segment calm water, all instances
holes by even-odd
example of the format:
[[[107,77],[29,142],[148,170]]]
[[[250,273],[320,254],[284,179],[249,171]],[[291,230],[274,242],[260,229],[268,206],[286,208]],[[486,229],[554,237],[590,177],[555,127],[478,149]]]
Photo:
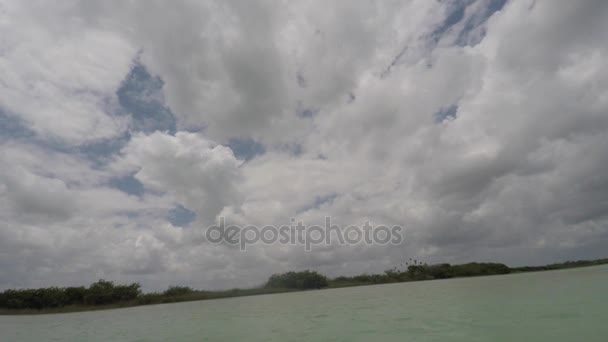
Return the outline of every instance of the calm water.
[[[253,341],[457,341],[608,341],[608,266],[560,271],[372,286],[172,304],[83,313],[31,316],[0,316],[0,341]]]

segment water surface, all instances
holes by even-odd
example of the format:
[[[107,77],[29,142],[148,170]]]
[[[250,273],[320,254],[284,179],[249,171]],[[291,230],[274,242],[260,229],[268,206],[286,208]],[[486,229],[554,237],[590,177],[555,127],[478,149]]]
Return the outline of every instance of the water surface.
[[[455,279],[314,291],[137,307],[113,310],[63,314],[27,316],[0,316],[0,341],[301,341],[496,341],[608,341],[608,265],[567,270],[485,277]]]

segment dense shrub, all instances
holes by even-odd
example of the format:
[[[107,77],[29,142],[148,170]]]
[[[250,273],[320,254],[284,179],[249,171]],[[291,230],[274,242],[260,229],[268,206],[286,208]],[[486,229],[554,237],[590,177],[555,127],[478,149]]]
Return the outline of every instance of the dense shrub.
[[[183,286],[172,286],[163,292],[163,295],[168,296],[181,296],[193,293],[194,291],[192,288]]]
[[[289,272],[281,274],[275,274],[270,277],[265,286],[267,288],[303,289],[320,289],[328,286],[328,279],[319,273],[306,270],[302,272]]]
[[[75,305],[82,304],[84,301],[84,297],[86,293],[86,288],[81,286],[82,287],[69,287],[65,288],[65,292],[66,300],[68,305]]]
[[[505,274],[510,273],[509,267],[503,264],[497,263],[466,263],[468,264],[454,265],[447,264],[425,265],[410,265],[407,271],[408,277],[412,280],[441,279],[456,277],[463,277],[489,275]]]
[[[114,285],[112,281],[99,280],[99,281],[90,285],[84,296],[84,304],[91,305],[102,305],[133,300],[141,293],[139,284],[135,283],[128,285]]]
[[[72,287],[62,288],[54,287],[35,289],[22,289],[14,290],[10,289],[0,293],[0,307],[12,309],[35,309],[54,308],[72,305],[102,305],[130,301],[138,297],[141,293],[139,284],[135,283],[128,285],[115,285],[111,282],[103,280],[99,280],[88,288],[82,287]]]
[[[363,274],[350,277],[341,276],[331,280],[331,285],[336,287],[345,286],[371,284],[376,284],[423,280],[442,279],[457,277],[477,276],[484,275],[503,274],[510,273],[510,268],[503,264],[493,263],[473,263],[458,265],[451,265],[446,263],[431,265],[421,263],[409,265],[406,271],[401,271],[395,268],[385,271],[384,274]]]

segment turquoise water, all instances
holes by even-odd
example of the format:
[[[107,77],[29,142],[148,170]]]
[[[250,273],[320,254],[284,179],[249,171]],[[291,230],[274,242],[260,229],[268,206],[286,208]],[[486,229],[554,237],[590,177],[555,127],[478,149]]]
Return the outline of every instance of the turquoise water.
[[[81,313],[29,316],[0,316],[0,341],[302,341],[542,341],[608,341],[608,265],[568,270],[546,272],[371,286],[214,300]]]

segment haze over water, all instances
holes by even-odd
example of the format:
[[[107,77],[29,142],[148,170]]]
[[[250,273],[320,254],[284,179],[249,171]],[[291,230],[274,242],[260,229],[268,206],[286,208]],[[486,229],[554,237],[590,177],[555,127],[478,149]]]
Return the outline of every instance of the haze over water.
[[[91,312],[32,316],[0,316],[0,341],[277,341],[468,341],[608,341],[608,311],[606,291],[608,287],[608,265],[567,270],[485,277],[468,278],[359,287],[224,299]]]

